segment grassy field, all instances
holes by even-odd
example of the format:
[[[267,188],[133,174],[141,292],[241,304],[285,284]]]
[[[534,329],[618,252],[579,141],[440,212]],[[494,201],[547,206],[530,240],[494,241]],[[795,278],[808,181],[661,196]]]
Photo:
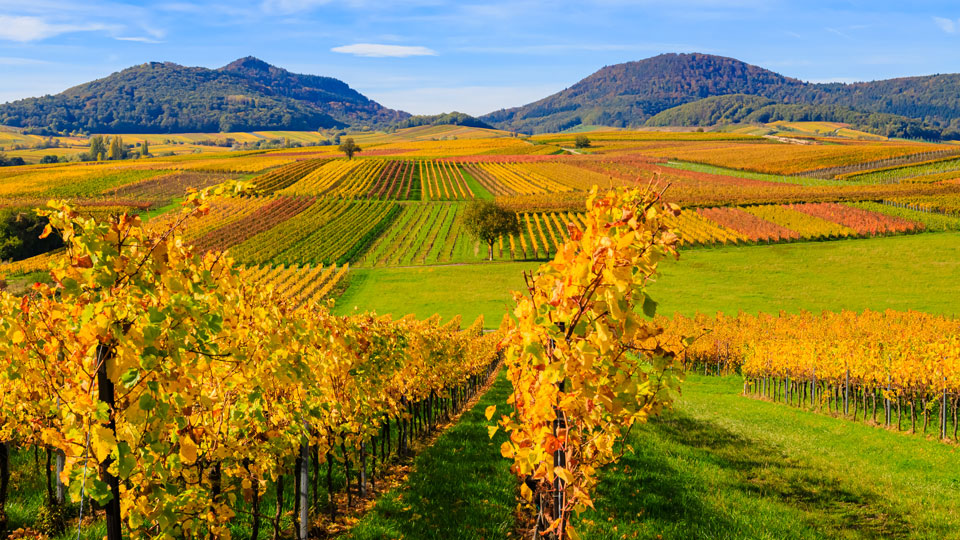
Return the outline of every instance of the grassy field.
[[[651,287],[651,296],[660,303],[659,313],[667,315],[674,313],[757,312],[886,309],[911,309],[944,314],[960,314],[960,233],[940,233],[855,240],[683,250],[680,261],[662,263],[660,280]],[[341,313],[353,311],[354,307],[401,316],[411,312],[422,318],[438,313],[446,319],[460,313],[467,322],[483,313],[487,326],[497,326],[511,302],[510,291],[523,288],[522,271],[536,268],[538,263],[492,263],[488,264],[410,268],[363,269],[353,272],[351,284],[337,305]]]
[[[683,387],[684,395],[674,410],[635,431],[628,442],[637,450],[603,474],[595,511],[585,515],[584,539],[638,538],[693,539],[724,538],[956,538],[960,517],[958,513],[960,473],[956,472],[957,447],[786,406],[739,396],[742,385],[740,377],[718,378],[691,376]]]
[[[351,272],[349,288],[337,301],[337,313],[344,314],[353,312],[355,308],[361,311],[375,311],[380,314],[393,314],[396,318],[413,312],[420,319],[439,313],[445,320],[461,314],[466,325],[482,314],[488,327],[498,326],[511,300],[510,291],[520,289],[523,285],[522,271],[537,267],[536,263],[489,263],[479,264],[398,268],[360,269]]]
[[[628,441],[636,450],[602,472],[595,509],[579,517],[581,537],[594,540],[633,538],[701,539],[860,538],[954,538],[960,521],[956,447],[790,407],[740,396],[741,378],[690,376],[674,409],[634,430]],[[510,385],[502,378],[465,418],[419,458],[407,484],[384,496],[348,537],[424,539],[445,538],[502,538],[511,518],[508,464],[495,449],[500,439],[488,441],[482,411],[487,404],[504,403]],[[464,482],[465,477],[483,481]]]

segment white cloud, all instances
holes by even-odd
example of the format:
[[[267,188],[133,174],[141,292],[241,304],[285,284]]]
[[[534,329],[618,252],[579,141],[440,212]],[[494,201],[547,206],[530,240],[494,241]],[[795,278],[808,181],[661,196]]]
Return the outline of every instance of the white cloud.
[[[332,48],[331,51],[339,53],[350,54],[363,57],[400,57],[423,56],[437,56],[436,51],[423,46],[406,46],[379,44],[358,43],[358,44],[347,45]]]
[[[956,22],[950,19],[941,17],[933,17],[935,24],[942,30],[947,33],[952,34],[957,32],[958,26]]]
[[[163,41],[158,40],[145,37],[123,36],[119,36],[114,38],[114,39],[122,41],[137,42],[143,43],[156,44],[163,43]]]
[[[87,31],[103,30],[107,28],[105,25],[95,24],[76,25],[72,24],[58,24],[50,23],[40,17],[0,15],[0,40],[5,40],[21,42],[29,42],[41,40],[65,33]]]

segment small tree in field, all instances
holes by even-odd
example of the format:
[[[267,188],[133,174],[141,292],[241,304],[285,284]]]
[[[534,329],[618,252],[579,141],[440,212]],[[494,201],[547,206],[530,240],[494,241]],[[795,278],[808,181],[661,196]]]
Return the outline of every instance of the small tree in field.
[[[591,143],[589,139],[586,135],[580,134],[575,137],[575,148],[579,149],[591,147],[590,146]]]
[[[353,138],[347,138],[342,142],[341,142],[338,148],[342,152],[351,160],[355,153],[363,151],[355,142]]]
[[[467,208],[464,214],[464,222],[470,234],[488,244],[488,259],[493,261],[493,244],[502,236],[512,234],[519,234],[519,224],[516,214],[499,206],[488,200],[474,200]]]

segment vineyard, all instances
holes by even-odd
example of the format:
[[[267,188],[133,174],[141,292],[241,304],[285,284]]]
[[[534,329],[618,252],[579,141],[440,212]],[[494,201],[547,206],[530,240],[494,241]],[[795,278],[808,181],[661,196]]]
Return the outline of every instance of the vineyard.
[[[622,144],[633,152],[568,155],[517,151],[518,146],[541,147],[512,138],[442,141],[370,139],[369,148],[353,159],[339,158],[331,147],[312,147],[218,155],[209,153],[91,164],[12,167],[0,173],[0,205],[18,208],[42,206],[48,197],[71,196],[79,206],[135,210],[167,208],[190,188],[210,187],[237,178],[250,181],[255,191],[240,200],[212,201],[209,214],[197,220],[186,236],[203,249],[228,249],[246,265],[351,265],[357,268],[480,262],[485,254],[462,220],[467,204],[476,199],[492,200],[516,213],[520,231],[495,241],[494,259],[516,261],[549,259],[568,238],[567,225],[578,225],[591,186],[622,187],[655,181],[667,186],[670,199],[686,208],[671,223],[684,247],[838,239],[956,229],[951,215],[957,211],[960,187],[951,174],[957,159],[938,147],[903,143],[847,143],[838,147],[794,146],[741,137],[611,132],[598,135],[598,141]],[[753,147],[762,147],[771,164],[781,159],[797,164],[799,152],[819,155],[817,164],[847,167],[852,159],[883,166],[840,175],[834,180],[769,174],[775,166],[752,167],[754,172],[688,163],[666,163],[667,150],[681,147],[700,152],[729,152],[748,164]],[[32,266],[27,263],[2,269],[6,275],[24,274]],[[170,225],[169,218],[150,210],[157,227]],[[892,159],[908,162],[900,165],[883,164]],[[391,149],[400,144],[414,145],[400,151]],[[919,162],[911,156],[936,156]]]
[[[853,312],[789,315],[748,315],[686,318],[678,316],[661,322],[669,335],[704,335],[684,352],[682,360],[688,368],[716,374],[737,371],[744,375],[744,393],[803,407],[822,409],[861,421],[902,430],[908,422],[910,431],[927,433],[931,423],[937,427],[940,439],[957,439],[960,398],[960,324],[955,319],[914,312]],[[917,426],[918,414],[923,426]]]
[[[879,448],[871,466],[883,469],[887,432],[910,432],[929,456],[956,448],[960,410],[960,324],[953,316],[887,309],[894,291],[881,268],[914,264],[916,276],[943,275],[935,290],[944,305],[957,291],[950,243],[960,231],[960,167],[955,146],[893,140],[833,140],[837,127],[824,124],[804,145],[735,133],[602,131],[588,133],[592,144],[575,150],[573,133],[523,137],[479,128],[423,126],[390,133],[357,133],[362,150],[349,159],[331,145],[248,151],[207,151],[129,160],[6,167],[0,171],[0,207],[14,222],[35,207],[66,247],[0,266],[0,537],[97,538],[421,538],[416,526],[471,528],[470,538],[622,538],[746,537],[757,527],[721,523],[671,530],[672,507],[692,504],[690,492],[671,495],[669,475],[717,463],[763,439],[765,452],[789,462],[802,449],[781,447],[763,415],[789,415],[783,431],[830,421],[811,438],[852,428]],[[803,262],[805,272],[862,294],[873,310],[804,313],[794,304],[817,305],[816,289],[797,282],[767,303],[787,299],[776,316],[748,307],[752,292],[723,296],[714,282],[777,279],[780,258]],[[742,487],[765,482],[762,459],[752,455],[733,495],[717,487],[718,509],[777,503],[763,514],[812,524],[810,505],[796,518],[791,496]],[[947,254],[927,265],[908,249],[832,279],[829,260],[802,255],[815,252],[867,258],[881,241],[891,246],[927,244]],[[496,232],[489,263],[486,240],[475,231],[476,209],[492,202],[511,232]],[[724,309],[715,315],[667,316],[661,309],[674,295]],[[960,497],[931,495],[939,537],[960,521],[941,506]],[[831,469],[831,478],[786,477],[811,492],[854,481]],[[376,296],[399,298],[403,308],[371,308]],[[292,141],[317,142],[317,134],[284,132]],[[684,291],[671,281],[689,258]],[[891,491],[881,471],[863,476]],[[755,268],[739,262],[753,254],[767,257]],[[468,515],[501,512],[496,523]]]

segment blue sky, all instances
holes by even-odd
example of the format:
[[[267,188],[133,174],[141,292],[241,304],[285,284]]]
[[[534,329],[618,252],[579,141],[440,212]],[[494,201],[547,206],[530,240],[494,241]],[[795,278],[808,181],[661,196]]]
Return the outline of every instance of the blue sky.
[[[386,106],[421,114],[459,110],[474,114],[524,104],[567,87],[603,66],[670,52],[702,52],[734,57],[807,81],[851,81],[960,71],[960,2],[955,1],[598,0],[520,0],[487,2],[432,0],[396,2],[376,0],[231,0],[128,2],[120,0],[0,0],[0,102],[50,93],[147,61],[168,61],[216,68],[242,56],[252,55],[292,71],[335,76]]]

